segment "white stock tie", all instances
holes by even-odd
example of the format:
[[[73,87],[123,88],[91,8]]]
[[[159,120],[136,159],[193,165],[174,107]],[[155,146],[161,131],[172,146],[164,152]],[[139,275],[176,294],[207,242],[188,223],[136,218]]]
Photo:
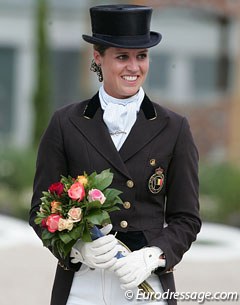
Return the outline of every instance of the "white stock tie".
[[[111,96],[106,93],[103,86],[99,90],[99,96],[102,109],[104,110],[103,119],[108,128],[109,132],[117,150],[120,150],[121,147],[129,134],[131,129],[136,121],[138,111],[139,111],[142,102],[144,98],[144,92],[141,86],[138,93],[133,96],[129,98],[123,99],[118,99]]]

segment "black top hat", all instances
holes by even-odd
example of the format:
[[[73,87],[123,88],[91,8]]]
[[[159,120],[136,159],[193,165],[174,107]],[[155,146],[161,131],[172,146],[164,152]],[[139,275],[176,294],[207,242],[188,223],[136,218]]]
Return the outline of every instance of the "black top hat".
[[[149,48],[155,46],[160,42],[162,37],[160,33],[150,31],[150,24],[152,12],[152,8],[151,7],[135,5],[101,5],[90,8],[90,12],[92,28],[92,36],[82,35],[84,40],[92,44],[96,44],[121,48],[130,48],[134,49],[141,48]]]

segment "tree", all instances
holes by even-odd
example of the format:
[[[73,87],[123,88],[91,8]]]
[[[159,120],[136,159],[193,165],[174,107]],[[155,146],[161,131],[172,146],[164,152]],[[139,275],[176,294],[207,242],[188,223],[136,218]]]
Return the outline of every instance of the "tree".
[[[35,148],[38,144],[41,136],[47,124],[49,119],[50,109],[50,95],[51,97],[50,88],[49,49],[48,50],[47,33],[46,27],[47,13],[48,9],[46,0],[37,0],[36,3],[36,80],[34,96],[33,100],[34,104],[34,112],[35,118],[34,122],[33,143]]]

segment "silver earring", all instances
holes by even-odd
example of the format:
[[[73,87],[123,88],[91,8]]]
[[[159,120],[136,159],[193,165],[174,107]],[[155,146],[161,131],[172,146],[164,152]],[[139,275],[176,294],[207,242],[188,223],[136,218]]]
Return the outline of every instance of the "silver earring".
[[[95,61],[94,62],[94,58],[91,63],[90,70],[97,73],[98,78],[99,82],[102,82],[103,81],[103,77],[102,73],[101,64],[97,65]]]

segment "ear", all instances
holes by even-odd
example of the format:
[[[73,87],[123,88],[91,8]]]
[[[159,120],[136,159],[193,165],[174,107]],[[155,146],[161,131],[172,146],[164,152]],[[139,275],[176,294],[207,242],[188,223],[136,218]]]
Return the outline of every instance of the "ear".
[[[94,61],[95,61],[97,65],[101,64],[101,56],[99,52],[95,50],[93,52]]]

